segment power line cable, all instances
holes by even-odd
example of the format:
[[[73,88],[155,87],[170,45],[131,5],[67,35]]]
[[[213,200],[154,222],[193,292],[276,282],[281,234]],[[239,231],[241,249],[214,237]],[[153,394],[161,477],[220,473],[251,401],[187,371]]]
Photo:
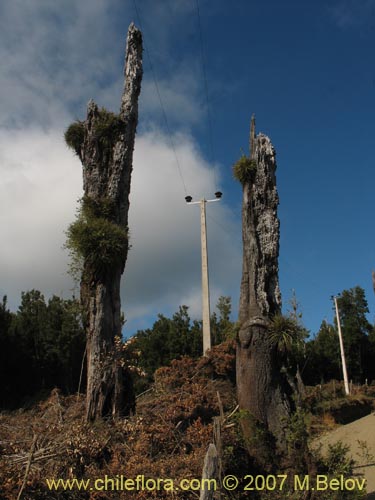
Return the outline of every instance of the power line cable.
[[[228,237],[232,240],[238,239],[240,242],[241,234],[232,229],[228,230],[228,228],[226,228],[213,217],[209,214],[207,212],[207,217],[215,223],[225,234]]]
[[[279,264],[288,268],[295,274],[297,280],[301,280],[301,282],[306,281],[306,275],[299,270],[297,266],[293,265],[290,261],[283,256],[279,255]],[[239,241],[241,237],[241,233],[239,233],[232,228],[225,227],[210,214],[207,213],[207,217],[215,223],[227,236],[233,240],[237,240]],[[321,286],[317,281],[313,279],[309,279],[309,283],[313,285],[313,288],[317,291],[321,290]]]
[[[169,1],[170,0],[165,0],[165,2],[168,8],[169,12],[171,18],[173,18],[173,10]]]
[[[162,100],[161,95],[157,81],[156,75],[154,69],[151,59],[150,53],[148,49],[148,45],[144,41],[143,43],[151,71],[158,98],[162,112],[163,118],[166,126],[167,134],[169,139],[170,145],[173,151],[177,166],[178,170],[184,189],[185,195],[187,195],[187,191],[180,164],[172,136],[164,106]],[[135,0],[133,0],[133,4],[141,31],[143,31],[140,13]]]
[[[206,67],[206,60],[204,46],[202,24],[199,4],[199,0],[195,0],[195,2],[197,17],[199,33],[200,43],[200,48],[202,68],[203,77],[205,90],[206,103],[208,126],[209,146],[210,150],[211,162],[214,164],[214,151],[213,142],[212,123],[209,99],[208,83]],[[216,169],[215,164],[213,167],[214,172],[214,176],[215,188],[217,191],[218,187]]]

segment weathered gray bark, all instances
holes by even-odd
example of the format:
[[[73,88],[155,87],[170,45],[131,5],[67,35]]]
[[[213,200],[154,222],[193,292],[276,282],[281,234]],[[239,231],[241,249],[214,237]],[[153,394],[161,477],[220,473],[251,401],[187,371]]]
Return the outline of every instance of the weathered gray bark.
[[[218,486],[219,480],[219,460],[218,453],[216,447],[213,443],[210,443],[207,451],[205,456],[202,474],[202,482],[205,480],[215,480]],[[212,500],[215,496],[215,489],[208,486],[212,486],[212,483],[204,483],[203,487],[200,492],[200,500]]]
[[[239,405],[242,410],[247,410],[255,420],[259,422],[274,436],[278,449],[283,449],[285,443],[284,434],[286,422],[291,410],[290,389],[284,375],[278,368],[276,347],[271,347],[267,335],[269,320],[281,311],[281,298],[278,279],[279,231],[279,221],[277,215],[278,197],[275,173],[276,168],[275,151],[268,137],[262,134],[255,135],[255,120],[252,119],[250,142],[251,150],[251,158],[256,164],[256,171],[243,186],[242,229],[243,233],[243,263],[239,315],[240,328],[237,345],[237,386]],[[244,428],[245,436],[251,439],[251,430],[244,418]]]
[[[126,229],[128,222],[129,196],[135,135],[138,118],[138,99],[141,87],[142,71],[142,34],[132,23],[128,29],[125,68],[125,82],[120,111],[121,126],[114,131],[115,136],[111,138],[110,147],[104,147],[97,138],[96,125],[100,119],[100,111],[93,101],[88,103],[87,117],[84,123],[84,141],[79,155],[83,165],[83,176],[84,196],[93,200],[110,199],[115,207],[111,220]],[[120,280],[125,267],[127,252],[127,248],[121,261],[100,273],[89,263],[85,261],[81,285],[81,299],[86,315],[87,347],[87,362],[88,366],[86,416],[87,420],[93,420],[99,417],[111,415],[116,416],[127,412],[132,403],[129,399],[131,395],[124,394],[123,370],[117,361],[114,342],[115,336],[121,336]]]

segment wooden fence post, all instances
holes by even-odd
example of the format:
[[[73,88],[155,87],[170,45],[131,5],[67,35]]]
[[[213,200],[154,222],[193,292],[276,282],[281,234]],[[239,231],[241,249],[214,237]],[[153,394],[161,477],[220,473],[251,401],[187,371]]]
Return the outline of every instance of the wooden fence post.
[[[216,489],[212,487],[212,483],[208,483],[208,481],[205,485],[203,480],[208,479],[208,480],[212,479],[216,480],[217,485],[219,468],[218,461],[218,455],[216,447],[213,443],[210,443],[204,460],[204,464],[202,474],[202,488],[200,494],[200,500],[213,500]]]

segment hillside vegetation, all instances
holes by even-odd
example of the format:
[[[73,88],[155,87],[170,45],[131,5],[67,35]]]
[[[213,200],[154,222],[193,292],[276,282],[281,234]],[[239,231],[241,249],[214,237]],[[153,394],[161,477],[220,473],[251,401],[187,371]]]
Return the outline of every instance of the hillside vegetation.
[[[2,454],[0,465],[0,498],[7,500],[15,499],[23,483],[27,466],[31,463],[24,487],[23,499],[134,499],[134,491],[81,491],[76,487],[70,491],[49,491],[45,479],[88,479],[125,477],[131,479],[143,474],[146,478],[172,478],[176,484],[182,479],[201,479],[203,462],[209,443],[214,441],[214,420],[219,421],[222,465],[222,475],[233,474],[238,477],[260,472],[247,456],[246,449],[239,427],[240,419],[246,417],[238,411],[233,381],[235,358],[234,341],[227,341],[213,348],[208,357],[195,359],[185,357],[157,370],[151,388],[137,398],[137,414],[124,419],[106,420],[90,424],[84,422],[84,397],[75,395],[63,397],[58,390],[53,390],[49,398],[29,409],[0,414],[0,439]],[[336,426],[331,411],[339,399],[332,400],[331,408],[321,406],[333,395],[332,385],[308,389],[303,411],[290,422],[289,458],[281,464],[276,457],[270,457],[268,474],[305,474],[297,467],[302,440],[327,429],[327,421]],[[351,473],[353,464],[342,449],[334,447],[325,461],[315,456],[317,471],[328,471],[333,476],[346,466],[346,475]],[[252,498],[301,498],[286,485],[284,492],[252,492]],[[136,492],[137,499],[171,498],[171,491],[144,491]],[[241,491],[246,484],[244,480],[234,492],[223,492],[222,498],[248,498],[248,492]],[[200,491],[175,491],[172,498],[190,499],[197,498]],[[253,446],[263,446],[262,435],[253,434]],[[357,493],[349,493],[342,496],[334,495],[326,498],[358,498]],[[356,398],[366,397],[371,403],[375,392],[368,388],[368,396],[358,394]],[[341,386],[336,382],[334,389],[340,398]],[[34,449],[31,462],[29,456],[34,444]]]

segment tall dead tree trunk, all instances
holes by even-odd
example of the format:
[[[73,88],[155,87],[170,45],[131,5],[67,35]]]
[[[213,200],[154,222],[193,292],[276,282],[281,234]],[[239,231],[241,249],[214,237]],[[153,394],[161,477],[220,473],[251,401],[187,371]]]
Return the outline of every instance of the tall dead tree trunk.
[[[88,105],[86,121],[77,123],[82,127],[82,143],[75,146],[78,155],[83,165],[83,184],[84,190],[83,213],[95,218],[93,225],[87,227],[88,234],[83,234],[88,240],[83,252],[83,271],[81,283],[81,300],[86,316],[87,348],[87,388],[86,419],[91,420],[108,415],[117,416],[125,413],[132,404],[131,398],[135,395],[126,394],[125,385],[127,381],[123,379],[123,370],[116,357],[116,337],[121,338],[120,282],[127,258],[128,244],[126,239],[124,244],[116,240],[104,242],[103,238],[107,227],[115,234],[126,234],[128,222],[129,198],[134,144],[138,115],[138,99],[140,92],[142,76],[142,34],[132,23],[128,29],[125,65],[125,82],[119,116],[100,108],[91,100]],[[99,257],[95,260],[92,256],[96,251]],[[121,251],[117,251],[117,245]]]
[[[272,346],[268,338],[268,328],[272,317],[281,312],[281,297],[278,278],[279,233],[279,221],[277,215],[278,197],[275,173],[276,168],[275,151],[268,137],[262,134],[255,135],[255,120],[253,116],[251,126],[250,143],[251,153],[248,174],[242,178],[243,190],[242,224],[243,240],[243,263],[239,315],[240,328],[238,337],[236,362],[239,408],[248,412],[253,422],[259,423],[274,436],[278,450],[283,450],[285,445],[285,431],[286,421],[290,414],[292,405],[290,394],[291,390],[284,375],[278,366],[276,346]],[[246,437],[251,441],[253,429],[248,420],[243,419],[243,429]]]

